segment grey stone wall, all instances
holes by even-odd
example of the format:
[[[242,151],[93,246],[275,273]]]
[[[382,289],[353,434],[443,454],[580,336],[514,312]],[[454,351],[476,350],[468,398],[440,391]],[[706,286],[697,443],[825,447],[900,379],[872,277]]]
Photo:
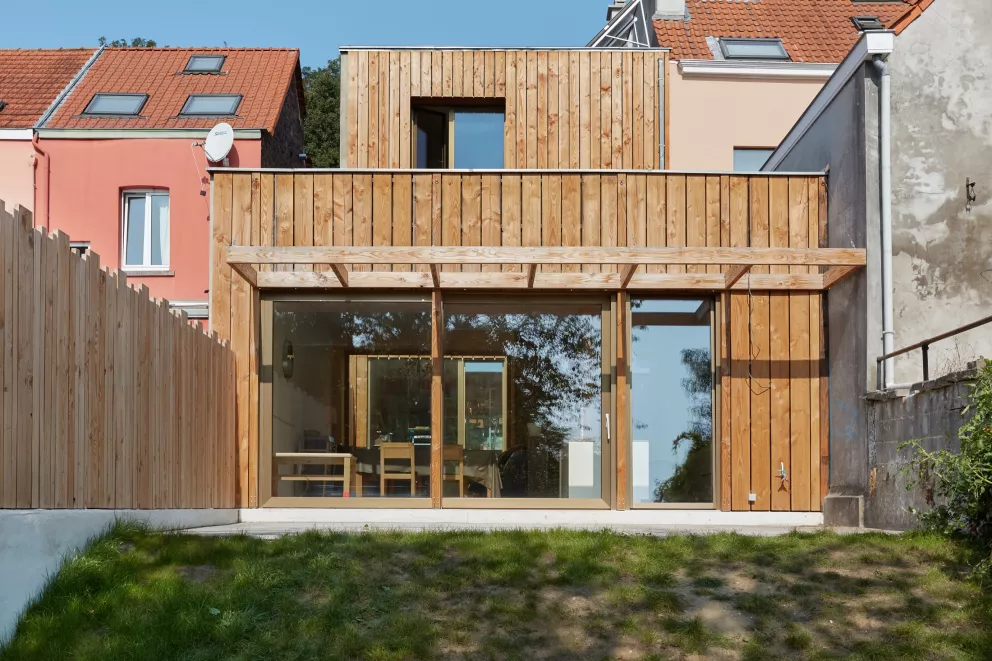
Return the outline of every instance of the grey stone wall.
[[[992,2],[988,0],[937,0],[895,40],[895,49],[891,57],[893,130],[893,264],[896,346],[905,346],[992,314],[992,105]],[[992,334],[986,326],[931,347],[930,365],[932,377],[960,369],[979,356],[992,356]],[[896,382],[911,383],[922,378],[918,354],[896,359]],[[973,209],[966,210],[966,181],[976,181]]]
[[[299,82],[294,78],[283,104],[274,134],[263,133],[261,156],[262,167],[293,168],[306,167],[306,162],[298,156],[305,152],[303,121],[299,99]]]
[[[950,374],[935,380],[915,385],[909,390],[870,393],[867,397],[869,474],[868,491],[864,503],[864,523],[865,527],[893,530],[906,530],[915,527],[916,520],[910,508],[923,509],[927,507],[926,494],[922,486],[907,491],[907,485],[914,481],[912,475],[904,471],[911,458],[912,450],[908,448],[900,450],[898,446],[917,439],[929,450],[959,450],[958,431],[966,419],[963,414],[975,373],[974,368]]]

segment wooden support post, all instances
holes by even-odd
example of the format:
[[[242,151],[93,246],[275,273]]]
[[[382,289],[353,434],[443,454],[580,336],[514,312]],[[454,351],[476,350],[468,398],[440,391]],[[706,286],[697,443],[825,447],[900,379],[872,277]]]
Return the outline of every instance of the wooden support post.
[[[823,280],[822,289],[828,289],[844,278],[850,275],[860,268],[856,266],[836,266],[827,270],[822,276]]]
[[[617,371],[616,384],[617,390],[615,431],[613,440],[616,450],[616,509],[621,510],[627,509],[628,461],[627,453],[628,445],[628,420],[630,420],[630,400],[628,386],[626,307],[627,295],[620,291],[617,295],[616,328],[616,367]]]
[[[440,269],[439,265],[435,264],[430,264],[430,270],[434,288],[436,289],[440,288]]]
[[[443,399],[442,378],[443,374],[442,339],[443,322],[441,292],[436,289],[432,292],[432,298],[431,385],[431,445],[430,490],[432,508],[441,508],[443,482]]]
[[[533,288],[538,266],[537,264],[530,264],[528,267],[528,271],[527,288]]]
[[[348,272],[342,265],[332,264],[329,266],[337,278],[341,286],[345,288],[349,287],[349,281]]]
[[[743,277],[749,272],[752,267],[751,265],[739,265],[729,267],[725,275],[725,289],[730,289]]]
[[[629,264],[624,267],[621,276],[621,280],[620,289],[625,289],[628,285],[639,265],[637,264]]]

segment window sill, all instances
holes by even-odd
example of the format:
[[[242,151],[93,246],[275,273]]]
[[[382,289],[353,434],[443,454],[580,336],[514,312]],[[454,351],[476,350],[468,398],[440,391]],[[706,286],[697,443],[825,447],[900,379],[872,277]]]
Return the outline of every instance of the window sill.
[[[126,267],[120,269],[123,274],[132,277],[171,277],[175,276],[174,270],[154,269],[130,268]]]

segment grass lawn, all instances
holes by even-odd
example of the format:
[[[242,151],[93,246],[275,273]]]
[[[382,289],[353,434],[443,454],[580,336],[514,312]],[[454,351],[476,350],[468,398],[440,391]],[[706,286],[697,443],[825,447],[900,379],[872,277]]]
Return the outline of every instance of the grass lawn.
[[[540,660],[685,659],[992,659],[992,598],[967,578],[962,548],[931,536],[795,534],[772,539],[733,535],[650,537],[574,531],[347,535],[311,533],[269,541],[244,537],[212,538],[151,533],[123,524],[67,565],[22,620],[10,645],[0,653],[3,661],[52,659],[115,660],[338,659],[342,660],[499,659]]]

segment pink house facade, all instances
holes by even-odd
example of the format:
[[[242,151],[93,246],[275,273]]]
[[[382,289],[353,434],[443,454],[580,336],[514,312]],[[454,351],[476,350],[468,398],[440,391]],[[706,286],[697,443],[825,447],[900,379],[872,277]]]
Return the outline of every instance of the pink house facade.
[[[257,167],[299,167],[306,164],[302,125],[305,112],[299,54],[296,49],[102,49],[87,52],[32,117],[28,112],[17,130],[0,128],[0,200],[32,210],[35,224],[67,233],[76,249],[99,253],[102,266],[120,269],[135,286],[147,286],[152,297],[168,299],[173,307],[185,309],[193,319],[208,317],[210,222],[208,166]],[[233,129],[233,146],[223,161],[209,162],[202,146],[212,127],[226,122]]]

